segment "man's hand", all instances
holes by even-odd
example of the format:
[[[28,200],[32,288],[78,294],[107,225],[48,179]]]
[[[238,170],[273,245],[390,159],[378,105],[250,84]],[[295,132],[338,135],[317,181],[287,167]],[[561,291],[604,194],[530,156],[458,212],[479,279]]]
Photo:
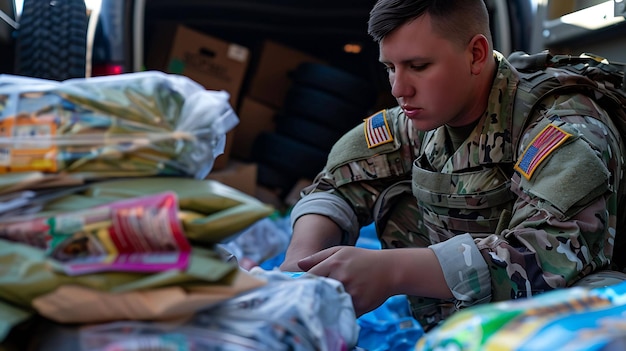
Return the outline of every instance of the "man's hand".
[[[299,261],[298,264],[301,269],[315,275],[333,278],[342,282],[346,290],[352,297],[356,315],[359,316],[376,308],[392,295],[393,283],[390,279],[390,272],[395,268],[389,266],[386,259],[390,251],[374,250],[345,246],[337,246],[316,253]]]
[[[300,217],[295,223],[292,237],[283,262],[279,268],[280,270],[285,271],[296,272],[301,270],[298,266],[298,261],[303,258],[313,254],[329,247],[338,245],[341,240],[341,230],[333,221],[326,217],[320,215],[311,214]]]
[[[302,259],[298,263],[299,268],[312,274],[332,278],[342,282],[347,292],[351,295],[356,314],[360,316],[376,308],[386,301],[390,296],[403,294],[444,299],[452,298],[452,294],[445,281],[441,267],[433,251],[427,248],[414,248],[375,250],[346,246],[336,246],[324,250]]]

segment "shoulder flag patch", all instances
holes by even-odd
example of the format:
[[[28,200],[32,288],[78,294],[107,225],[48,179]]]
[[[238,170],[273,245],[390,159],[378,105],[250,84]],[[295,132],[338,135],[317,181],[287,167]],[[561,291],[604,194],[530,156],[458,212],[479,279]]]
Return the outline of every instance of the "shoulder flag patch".
[[[516,164],[514,168],[522,174],[525,178],[529,180],[536,169],[542,161],[560,145],[572,135],[551,124],[543,129],[532,141],[527,147]]]
[[[364,120],[364,132],[367,143],[370,149],[383,144],[388,143],[393,141],[393,137],[390,131],[386,117],[386,111],[383,110],[371,116]]]

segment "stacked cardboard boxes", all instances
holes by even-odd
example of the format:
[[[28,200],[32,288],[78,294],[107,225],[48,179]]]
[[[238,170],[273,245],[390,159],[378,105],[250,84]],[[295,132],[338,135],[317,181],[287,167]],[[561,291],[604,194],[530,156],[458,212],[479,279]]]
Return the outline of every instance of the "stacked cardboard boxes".
[[[266,40],[252,50],[247,47],[224,40],[216,36],[198,31],[183,25],[165,24],[155,29],[146,60],[146,68],[187,76],[210,90],[224,90],[230,94],[230,103],[238,114],[240,122],[227,136],[224,154],[218,157],[209,178],[215,179],[250,194],[255,194],[257,166],[249,163],[251,150],[254,141],[260,133],[274,130],[274,119],[276,112],[281,109],[286,95],[291,85],[290,72],[304,62],[314,62],[323,63],[322,60],[293,48],[271,40]]]
[[[210,90],[224,90],[230,94],[230,103],[235,109],[238,105],[239,97],[250,60],[250,50],[244,46],[217,38],[181,25],[176,26],[172,31],[171,25],[165,25],[157,29],[146,59],[146,68],[187,76]],[[224,153],[216,159],[213,169],[222,169],[227,165],[233,142],[234,132],[229,132],[227,138]]]

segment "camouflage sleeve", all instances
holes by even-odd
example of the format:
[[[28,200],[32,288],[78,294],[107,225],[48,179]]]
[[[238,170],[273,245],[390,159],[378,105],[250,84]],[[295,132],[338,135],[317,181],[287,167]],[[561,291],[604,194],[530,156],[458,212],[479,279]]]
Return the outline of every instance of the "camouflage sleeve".
[[[435,254],[442,268],[446,282],[456,300],[455,304],[456,308],[463,308],[482,303],[489,302],[492,298],[490,275],[489,268],[475,244],[471,235],[466,233],[458,235],[439,243],[429,246]],[[457,253],[451,256],[451,252]]]
[[[532,124],[523,137],[512,181],[512,190],[517,196],[508,228],[500,234],[475,241],[490,269],[493,301],[528,297],[558,288],[570,286],[581,278],[609,264],[615,235],[616,190],[619,184],[621,161],[621,152],[614,128],[604,111],[583,95],[554,97],[545,107],[544,118]]]
[[[296,203],[291,212],[290,217],[292,228],[297,219],[306,214],[316,214],[326,216],[335,222],[342,230],[344,237],[341,244],[354,244],[358,236],[360,227],[355,213],[348,203],[338,196],[324,192],[314,192],[304,197]]]
[[[372,210],[377,199],[381,192],[392,184],[402,179],[410,179],[412,162],[419,147],[419,137],[417,132],[413,129],[409,120],[404,117],[399,108],[380,111],[369,117],[364,122],[347,133],[334,145],[329,155],[326,166],[316,178],[312,185],[303,190],[302,197],[292,212],[291,219],[293,223],[298,217],[308,213],[314,213],[326,215],[337,223],[349,237],[345,243],[353,244],[357,240],[359,228],[373,221]],[[376,140],[368,139],[368,132],[377,132],[367,125],[375,119],[379,119],[378,128],[384,128],[380,137]],[[352,219],[350,213],[355,215]]]

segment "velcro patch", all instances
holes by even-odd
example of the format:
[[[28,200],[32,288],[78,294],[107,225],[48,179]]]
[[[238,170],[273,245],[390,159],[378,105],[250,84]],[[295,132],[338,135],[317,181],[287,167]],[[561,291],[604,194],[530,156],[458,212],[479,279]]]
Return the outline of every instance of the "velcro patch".
[[[386,116],[386,111],[383,110],[365,119],[364,128],[364,132],[368,147],[370,149],[383,144],[388,143],[393,141],[393,137],[389,128]]]
[[[549,124],[537,135],[527,147],[516,164],[514,168],[523,175],[529,181],[532,175],[542,161],[555,150],[572,135],[553,125]]]

